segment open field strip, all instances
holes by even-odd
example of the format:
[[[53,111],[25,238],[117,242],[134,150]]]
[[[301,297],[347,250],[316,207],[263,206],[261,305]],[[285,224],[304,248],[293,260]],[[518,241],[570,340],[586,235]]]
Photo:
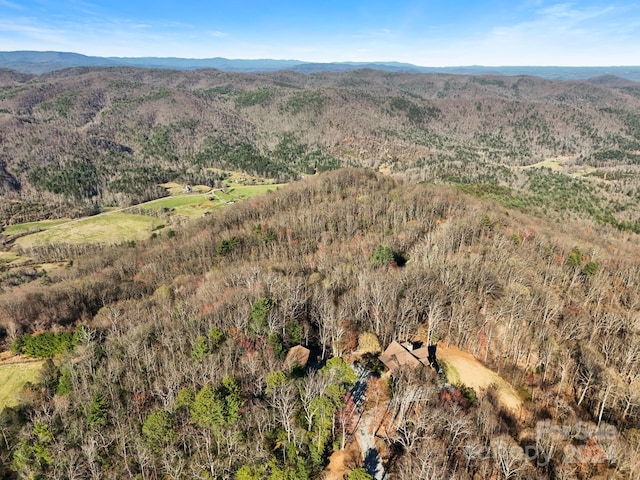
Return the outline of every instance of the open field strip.
[[[30,232],[35,232],[47,229],[65,223],[69,221],[69,219],[56,219],[54,220],[45,220],[25,223],[7,226],[3,232],[7,235],[17,235]]]
[[[567,165],[567,164],[576,159],[573,157],[566,156],[562,157],[555,157],[547,158],[537,163],[520,167],[518,167],[522,169],[543,168],[547,168],[553,171],[558,172],[562,171]]]
[[[36,232],[16,239],[15,246],[24,249],[58,243],[68,243],[72,244],[89,243],[115,244],[130,240],[141,240],[149,237],[153,231],[162,227],[162,220],[153,216],[144,214],[159,210],[164,211],[170,215],[180,215],[190,217],[197,217],[212,209],[230,202],[234,202],[276,190],[283,185],[269,184],[265,185],[237,186],[225,190],[211,190],[209,194],[195,193],[184,193],[153,200],[130,207],[120,208],[89,217],[71,220],[51,220],[11,226],[5,231],[15,235],[33,230]],[[129,213],[137,208],[141,213]]]
[[[172,196],[163,198],[144,203],[132,208],[137,208],[144,213],[160,212],[172,216],[196,217],[201,216],[206,212],[223,204],[210,196],[202,194],[186,194],[188,195]]]
[[[575,164],[576,157],[572,156],[560,156],[558,157],[550,157],[531,165],[512,167],[513,168],[523,170],[538,168],[546,168],[557,173],[564,173],[573,176],[584,176],[597,170],[596,168],[588,165]]]
[[[185,186],[176,182],[167,182],[159,185],[167,190],[170,196],[174,196],[189,193],[185,191]],[[189,187],[193,193],[206,193],[212,190],[212,187],[205,185],[193,185]]]
[[[241,199],[243,198],[247,198],[267,193],[274,191],[286,185],[287,184],[267,184],[263,185],[243,186],[234,186],[233,189],[237,198]]]
[[[67,222],[47,230],[16,239],[15,245],[24,249],[58,243],[69,243],[73,244],[86,243],[93,243],[116,244],[128,240],[136,240],[149,237],[152,231],[162,224],[161,220],[153,217],[122,212],[112,212]]]
[[[8,264],[12,262],[13,262],[19,258],[15,253],[9,252],[0,252],[0,265],[4,264]]]
[[[143,210],[151,210],[159,208],[174,208],[186,205],[200,204],[209,200],[205,194],[186,194],[184,195],[179,195],[166,197],[154,200],[138,205],[136,206]]]
[[[28,361],[16,363],[0,363],[0,411],[6,407],[18,405],[20,398],[20,393],[27,382],[36,382],[38,378],[41,368],[44,362],[40,360]]]

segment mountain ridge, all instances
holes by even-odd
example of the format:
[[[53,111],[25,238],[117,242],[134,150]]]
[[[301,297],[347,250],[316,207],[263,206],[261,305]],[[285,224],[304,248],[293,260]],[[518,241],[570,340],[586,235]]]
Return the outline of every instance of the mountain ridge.
[[[552,193],[561,211],[587,215],[597,221],[640,232],[637,182],[640,154],[640,86],[614,86],[621,81],[607,76],[594,82],[549,80],[533,77],[472,76],[382,72],[370,69],[309,74],[287,71],[253,74],[203,70],[187,71],[127,67],[78,67],[36,76],[0,72],[0,127],[6,171],[13,177],[0,178],[5,197],[16,201],[0,204],[0,224],[40,220],[52,211],[41,202],[58,204],[69,216],[101,206],[125,206],[156,198],[166,193],[157,185],[171,181],[213,186],[220,180],[212,169],[240,171],[246,174],[285,181],[340,166],[362,166],[402,174],[417,181],[453,183],[468,190],[478,183],[485,185],[472,194],[498,196],[503,203],[544,210]],[[573,195],[563,196],[561,191],[571,187]]]
[[[164,68],[180,70],[192,70],[206,68],[215,68],[223,71],[252,73],[283,70],[291,70],[304,73],[311,73],[327,71],[338,72],[351,71],[364,68],[403,73],[436,73],[474,75],[537,76],[543,78],[567,80],[584,79],[608,75],[612,75],[633,81],[640,81],[640,66],[600,66],[594,67],[558,66],[482,66],[478,65],[438,67],[420,66],[408,63],[389,61],[355,62],[313,62],[290,59],[285,60],[271,59],[231,59],[216,57],[199,59],[193,58],[165,57],[107,57],[91,56],[70,52],[40,51],[1,51],[0,56],[0,68],[7,68],[26,73],[39,74],[46,73],[71,67],[86,66],[90,67],[131,66],[147,68]]]

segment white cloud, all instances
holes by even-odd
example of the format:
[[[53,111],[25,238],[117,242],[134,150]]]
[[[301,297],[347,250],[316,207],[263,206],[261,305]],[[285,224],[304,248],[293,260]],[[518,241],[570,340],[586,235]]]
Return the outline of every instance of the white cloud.
[[[620,30],[615,28],[615,21],[621,13],[618,9],[608,6],[578,8],[569,3],[559,3],[536,11],[536,16],[531,20],[511,25],[496,26],[486,33],[475,38],[456,41],[445,51],[441,51],[439,55],[444,55],[447,50],[456,64],[509,65],[586,65],[640,64],[640,36],[637,28]]]
[[[15,3],[8,0],[0,0],[0,7],[4,7],[18,10],[22,10],[25,8],[20,5]]]
[[[31,24],[29,21],[14,19],[10,21],[0,21],[0,31],[4,33],[10,32],[31,40],[43,41],[52,44],[66,44],[66,32],[62,30],[46,28]]]
[[[582,21],[602,16],[614,10],[614,7],[608,6],[610,7],[600,8],[596,9],[592,8],[584,10],[579,10],[572,8],[572,4],[566,3],[561,4],[557,4],[537,11],[538,14],[551,19],[557,19],[578,21]]]

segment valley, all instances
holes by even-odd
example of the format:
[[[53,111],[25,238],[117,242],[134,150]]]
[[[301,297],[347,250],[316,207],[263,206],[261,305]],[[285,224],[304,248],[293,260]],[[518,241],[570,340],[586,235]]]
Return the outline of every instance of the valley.
[[[388,479],[443,478],[634,478],[640,474],[640,288],[640,161],[639,86],[609,78],[573,82],[524,77],[407,74],[375,71],[241,74],[211,70],[179,71],[114,67],[63,70],[38,76],[0,71],[0,341],[2,348],[0,406],[0,476],[11,478],[99,478],[368,479],[385,472]],[[437,346],[442,373],[409,363],[389,371],[379,355],[394,341]],[[302,365],[285,361],[291,347],[308,348]],[[365,383],[356,372],[368,371]]]

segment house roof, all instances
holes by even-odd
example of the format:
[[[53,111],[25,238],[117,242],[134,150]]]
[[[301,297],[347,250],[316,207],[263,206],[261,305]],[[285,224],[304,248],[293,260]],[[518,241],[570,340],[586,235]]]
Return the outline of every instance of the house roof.
[[[379,358],[388,369],[392,372],[403,365],[407,365],[414,368],[424,364],[415,356],[415,352],[411,352],[405,347],[394,340],[379,357]]]
[[[412,351],[411,353],[419,360],[424,364],[427,365],[429,364],[428,355],[429,354],[427,346],[423,346]]]

